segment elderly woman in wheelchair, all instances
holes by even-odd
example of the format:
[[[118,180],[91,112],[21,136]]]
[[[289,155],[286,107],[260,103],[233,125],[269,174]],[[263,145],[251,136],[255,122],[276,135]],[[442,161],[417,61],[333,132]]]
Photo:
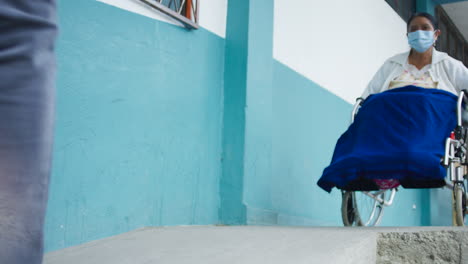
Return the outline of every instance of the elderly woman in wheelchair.
[[[433,46],[441,32],[437,28],[437,21],[428,13],[416,13],[407,21],[408,41],[412,50],[389,58],[375,75],[361,97],[357,101],[353,110],[351,124],[347,131],[341,136],[336,145],[331,164],[326,168],[318,182],[319,186],[330,193],[334,186],[342,190],[342,217],[344,225],[374,226],[379,224],[384,207],[392,204],[397,189],[400,185],[406,188],[436,188],[448,186],[453,190],[453,225],[463,225],[467,211],[466,201],[467,173],[467,128],[463,119],[468,93],[463,89],[468,89],[468,70],[462,63],[437,50]]]

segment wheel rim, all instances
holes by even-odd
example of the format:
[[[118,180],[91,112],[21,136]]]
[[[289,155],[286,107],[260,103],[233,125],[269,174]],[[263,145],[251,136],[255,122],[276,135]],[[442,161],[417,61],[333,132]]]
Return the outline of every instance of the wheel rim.
[[[353,196],[353,192],[344,191],[342,197],[342,206],[341,211],[342,215],[342,219],[344,226],[352,226],[354,223],[356,218],[355,215],[355,210]]]
[[[370,197],[363,192],[355,192],[354,200],[355,199],[356,216],[358,220],[357,223],[361,226],[375,226],[380,223],[383,211],[383,205],[374,199]],[[382,193],[377,196],[383,200],[385,199],[385,193]],[[377,194],[379,192],[368,192],[373,194]]]
[[[464,189],[462,185],[458,184],[454,186],[453,194],[454,192],[454,205],[453,207],[455,220],[455,224],[458,226],[464,226],[465,217],[466,209],[466,198]]]
[[[348,200],[347,198],[347,203],[348,205],[346,213],[347,213],[348,220],[351,224],[352,223],[355,221],[355,209],[353,204],[353,200],[351,196]]]

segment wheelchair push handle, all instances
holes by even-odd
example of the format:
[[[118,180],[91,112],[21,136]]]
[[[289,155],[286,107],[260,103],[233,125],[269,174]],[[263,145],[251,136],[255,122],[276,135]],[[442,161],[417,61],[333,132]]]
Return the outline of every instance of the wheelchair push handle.
[[[351,122],[349,123],[353,123],[354,121],[354,119],[357,113],[359,108],[362,104],[364,100],[362,97],[358,97],[360,98],[357,98],[352,111],[351,118]]]
[[[458,127],[460,127],[462,126],[463,104],[463,103],[468,104],[468,91],[466,90],[462,90],[459,94],[457,104],[457,123]]]

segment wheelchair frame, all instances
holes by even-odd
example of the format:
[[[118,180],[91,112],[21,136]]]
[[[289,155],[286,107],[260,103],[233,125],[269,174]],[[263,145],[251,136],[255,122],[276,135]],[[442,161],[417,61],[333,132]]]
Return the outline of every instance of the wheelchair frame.
[[[467,204],[468,166],[467,152],[468,134],[468,127],[464,126],[462,115],[464,102],[468,106],[468,92],[464,90],[459,93],[457,104],[457,125],[450,137],[445,140],[445,153],[441,162],[444,167],[447,168],[446,187],[452,189],[453,194],[452,205],[452,224],[456,226],[464,226],[465,216],[468,212]],[[379,225],[383,215],[383,209],[388,206],[391,206],[396,194],[397,188],[391,189],[383,189],[376,191],[346,191],[342,190],[342,204],[341,209],[343,224],[346,226],[374,226]],[[364,100],[362,98],[358,98],[353,108],[351,116],[351,122],[352,124],[357,113]],[[371,201],[371,207],[365,213],[360,201],[361,197]],[[390,192],[389,198],[385,200],[386,194]]]

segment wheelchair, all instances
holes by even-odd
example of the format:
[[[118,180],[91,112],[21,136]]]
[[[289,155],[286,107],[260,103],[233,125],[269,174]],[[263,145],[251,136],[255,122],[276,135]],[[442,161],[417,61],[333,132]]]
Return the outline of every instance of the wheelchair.
[[[444,155],[441,159],[441,164],[447,171],[444,187],[452,191],[452,222],[454,226],[465,226],[465,217],[468,212],[467,206],[468,166],[467,152],[468,132],[468,127],[463,116],[464,107],[468,100],[468,92],[464,90],[459,93],[456,107],[457,123],[450,135],[445,141],[445,151]],[[344,226],[378,226],[382,220],[384,208],[392,205],[398,188],[389,188],[370,191],[360,190],[341,190],[342,194],[341,214]],[[364,100],[358,97],[352,111],[351,124],[352,124]]]

